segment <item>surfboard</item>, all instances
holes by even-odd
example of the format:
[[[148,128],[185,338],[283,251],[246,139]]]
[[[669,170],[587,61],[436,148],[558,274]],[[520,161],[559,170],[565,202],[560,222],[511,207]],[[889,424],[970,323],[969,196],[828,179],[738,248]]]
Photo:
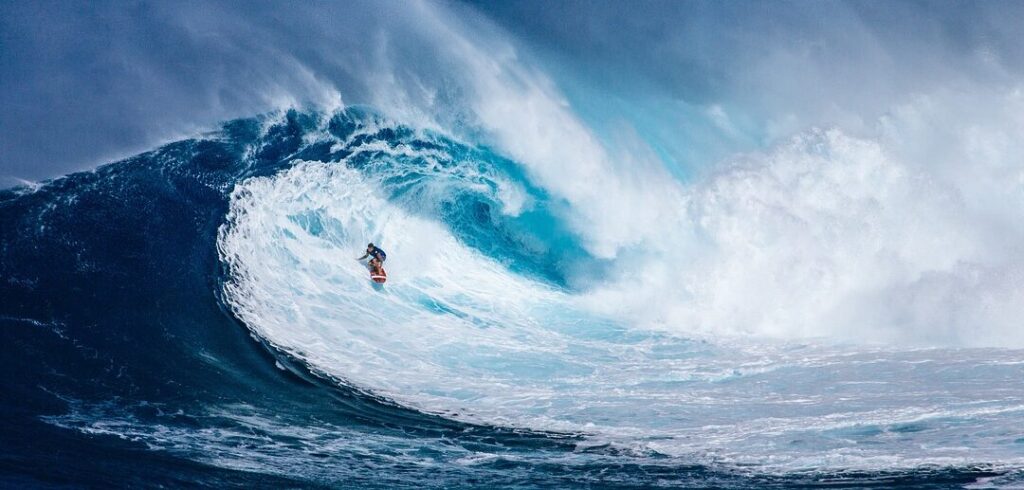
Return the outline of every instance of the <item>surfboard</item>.
[[[386,271],[381,266],[380,270],[381,274],[379,275],[373,273],[373,271],[370,272],[370,276],[371,280],[378,284],[382,284],[386,281],[387,277]]]

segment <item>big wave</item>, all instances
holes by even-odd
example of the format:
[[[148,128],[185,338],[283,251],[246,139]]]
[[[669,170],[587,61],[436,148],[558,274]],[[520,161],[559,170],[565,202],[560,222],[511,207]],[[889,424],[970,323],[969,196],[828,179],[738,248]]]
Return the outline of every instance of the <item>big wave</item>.
[[[421,411],[473,423],[586,434],[588,443],[704,460],[708,458],[789,471],[806,467],[873,468],[895,464],[888,456],[980,420],[1006,428],[1024,405],[1008,399],[980,407],[974,403],[991,375],[1017,369],[1013,356],[981,351],[992,371],[953,371],[960,387],[944,405],[908,403],[900,393],[915,386],[924,401],[951,387],[906,368],[942,353],[880,346],[849,349],[834,340],[939,340],[938,344],[960,341],[962,325],[946,325],[957,334],[946,338],[916,330],[935,317],[911,318],[909,326],[890,320],[922,307],[911,301],[878,301],[928,276],[942,293],[942,281],[959,281],[965,258],[978,258],[976,242],[964,239],[938,247],[924,236],[937,233],[955,236],[956,220],[908,223],[892,203],[916,207],[912,216],[940,216],[956,199],[915,185],[922,178],[871,143],[833,131],[809,132],[758,161],[739,163],[693,187],[664,185],[641,200],[666,199],[654,213],[678,207],[678,213],[612,257],[595,248],[570,201],[548,193],[510,161],[491,151],[362,114],[351,128],[338,132],[327,118],[306,136],[307,144],[281,173],[242,181],[231,193],[231,209],[217,239],[219,251],[231,274],[224,287],[227,304],[255,333],[323,375]],[[1019,464],[1000,442],[983,438],[960,450],[942,447],[905,457],[898,466],[996,461]],[[353,260],[370,240],[388,250],[389,284],[381,291],[371,288],[365,269]],[[848,439],[874,439],[875,431],[860,432],[865,423],[885,433],[915,423],[928,429],[871,448],[848,446]],[[831,370],[839,385],[823,398],[813,381],[821,369]],[[1005,309],[1019,292],[997,282]],[[985,322],[995,335],[1007,334],[1007,323]],[[884,379],[879,392],[865,393],[862,385]],[[794,437],[809,442],[798,446],[780,444]]]
[[[4,344],[14,347],[5,358],[4,441],[41,440],[40,446],[13,446],[6,456],[38,481],[88,476],[97,486],[140,464],[159,482],[182,483],[411,485],[429,474],[437,486],[493,484],[552,485],[604,483],[754,486],[855,477],[862,481],[963,482],[1020,468],[1018,422],[1024,400],[1012,387],[1021,375],[1020,351],[841,344],[842,317],[823,309],[791,323],[783,310],[744,304],[720,288],[752,276],[756,286],[784,286],[793,271],[811,286],[824,284],[797,259],[817,246],[816,271],[882,243],[882,238],[841,247],[858,217],[875,216],[880,235],[892,236],[884,203],[904,191],[915,169],[891,159],[875,144],[830,131],[809,134],[763,158],[757,155],[694,183],[619,187],[648,193],[634,202],[603,187],[556,188],[498,148],[392,121],[367,109],[351,108],[336,112],[289,112],[230,122],[215,131],[85,173],[0,193],[0,293]],[[623,216],[576,212],[581,203],[676,212],[661,231],[634,227],[603,238],[594,218],[614,222]],[[389,283],[376,291],[355,259],[369,240],[388,249]],[[801,243],[779,235],[746,235],[762,220],[811,232]],[[766,298],[782,303],[815,300],[793,292],[765,289]],[[55,445],[66,449],[60,468],[40,464]],[[927,209],[946,209],[940,193],[915,199]],[[848,228],[821,228],[822,217],[842,217]],[[923,257],[913,264],[952,266],[954,261]],[[807,184],[790,193],[767,192],[795,181]],[[760,253],[748,271],[737,265],[752,252]],[[970,248],[952,247],[942,257],[960,257]],[[827,162],[831,181],[815,174]],[[803,328],[825,318],[819,332]],[[772,317],[782,329],[763,328]],[[769,252],[788,259],[776,265]]]

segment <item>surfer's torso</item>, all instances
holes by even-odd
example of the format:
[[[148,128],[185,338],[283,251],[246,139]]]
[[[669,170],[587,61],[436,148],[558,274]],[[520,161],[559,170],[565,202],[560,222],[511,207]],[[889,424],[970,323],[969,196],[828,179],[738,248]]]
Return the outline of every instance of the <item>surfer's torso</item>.
[[[368,250],[368,254],[383,263],[386,259],[386,254],[383,250],[378,247],[374,246],[372,250]]]

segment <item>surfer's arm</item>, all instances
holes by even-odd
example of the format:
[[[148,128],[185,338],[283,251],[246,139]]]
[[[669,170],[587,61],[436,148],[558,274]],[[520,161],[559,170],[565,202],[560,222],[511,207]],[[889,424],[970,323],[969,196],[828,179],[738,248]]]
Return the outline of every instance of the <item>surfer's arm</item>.
[[[362,260],[368,257],[369,255],[369,253],[367,253],[362,256],[356,259],[357,260]]]

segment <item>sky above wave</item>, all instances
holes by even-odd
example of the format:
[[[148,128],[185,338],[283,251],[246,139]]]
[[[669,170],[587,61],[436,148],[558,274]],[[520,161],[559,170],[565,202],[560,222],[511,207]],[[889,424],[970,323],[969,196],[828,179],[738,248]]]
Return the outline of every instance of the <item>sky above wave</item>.
[[[385,106],[400,117],[442,125],[481,124],[477,108],[463,102],[468,91],[487,97],[467,77],[459,50],[472,49],[473,64],[485,70],[487,61],[523,72],[512,81],[532,80],[534,73],[551,86],[540,90],[558,95],[600,135],[631,133],[660,159],[687,169],[705,166],[733,151],[754,149],[813,125],[838,125],[852,131],[861,130],[911,96],[943,89],[973,91],[1014,85],[1024,66],[1024,44],[1015,25],[1024,7],[1020,3],[853,2],[785,3],[570,2],[289,4],[220,2],[67,4],[63,2],[4,3],[0,8],[0,106],[0,177],[39,180],[86,168],[215,126],[218,121],[290,106],[366,103]]]

